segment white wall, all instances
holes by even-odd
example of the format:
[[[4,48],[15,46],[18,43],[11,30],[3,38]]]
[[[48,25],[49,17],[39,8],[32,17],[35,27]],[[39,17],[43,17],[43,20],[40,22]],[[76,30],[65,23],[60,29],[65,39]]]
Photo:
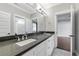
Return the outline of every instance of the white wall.
[[[59,21],[58,24],[58,36],[60,36],[69,37],[69,36],[71,33],[71,22],[69,21]]]
[[[56,29],[57,21],[55,19],[56,13],[59,12],[70,10],[70,5],[72,4],[65,3],[67,4],[62,3],[64,4],[60,4],[52,7],[48,9],[48,18],[47,22],[49,23],[46,27],[47,27],[47,30],[52,31],[56,31]],[[48,22],[48,21],[49,21],[50,22]]]
[[[76,3],[74,6],[75,11],[75,15],[76,25],[75,23],[76,27],[76,41],[75,39],[76,46],[75,44],[76,48],[75,50],[78,55],[79,55],[79,3]]]
[[[31,19],[34,19],[32,20],[37,22],[38,30],[36,31],[46,31],[46,17],[48,17],[39,13],[33,15],[32,14]]]
[[[47,29],[45,28],[46,24],[45,17],[43,16],[39,16],[41,17],[37,18],[38,27],[38,31],[45,31]]]

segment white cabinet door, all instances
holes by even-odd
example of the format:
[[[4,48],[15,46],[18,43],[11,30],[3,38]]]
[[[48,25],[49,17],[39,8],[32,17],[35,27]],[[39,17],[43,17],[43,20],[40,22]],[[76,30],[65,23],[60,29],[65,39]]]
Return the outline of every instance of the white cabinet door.
[[[47,55],[50,56],[51,54],[51,42],[49,41],[51,41],[49,37],[47,40]]]
[[[47,49],[46,45],[47,47],[46,43],[48,42],[45,41],[41,43],[34,48],[35,49],[34,54],[34,56],[46,56],[47,55],[46,52],[47,51],[46,47]]]
[[[7,36],[8,34],[9,32],[10,34],[10,14],[9,14],[5,12],[0,11],[0,36]]]
[[[39,54],[38,52],[39,56],[46,56],[47,54],[46,55],[47,47],[46,43],[48,43],[46,41],[43,42],[39,45],[41,46],[40,49]]]
[[[54,49],[54,36],[53,34],[50,38],[50,44],[51,50],[50,48],[51,52],[52,53]]]
[[[47,54],[49,57],[52,53],[54,48],[54,40],[52,35],[51,37],[47,39]]]
[[[54,40],[54,47],[57,48],[57,38],[56,33],[53,38]]]
[[[52,35],[52,36],[40,44],[38,45],[34,48],[35,50],[34,55],[37,56],[50,56],[52,54],[54,47],[54,35]]]

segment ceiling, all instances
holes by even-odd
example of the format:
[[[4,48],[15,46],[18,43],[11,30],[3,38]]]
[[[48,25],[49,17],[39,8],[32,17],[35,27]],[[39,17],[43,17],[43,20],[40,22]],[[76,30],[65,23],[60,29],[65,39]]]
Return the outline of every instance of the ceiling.
[[[37,12],[36,7],[37,9],[37,4],[40,4],[41,7],[45,9],[47,9],[54,6],[60,4],[58,3],[13,3],[13,5],[17,7],[27,13],[32,14]]]
[[[57,5],[61,3],[39,3],[46,9],[47,9]]]

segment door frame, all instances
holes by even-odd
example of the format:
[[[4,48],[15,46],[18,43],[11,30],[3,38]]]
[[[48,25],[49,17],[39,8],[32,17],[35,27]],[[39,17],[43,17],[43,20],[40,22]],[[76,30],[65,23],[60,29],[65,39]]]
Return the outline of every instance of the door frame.
[[[75,30],[72,29],[76,28],[72,25],[76,25],[75,24],[74,20],[75,22],[74,17],[74,9],[72,4],[71,3],[70,8],[69,10],[61,11],[55,13],[55,22],[56,24],[55,25],[56,29],[55,27],[56,35],[57,35],[57,28],[58,30],[57,25],[58,25],[57,22],[57,15],[63,14],[66,13],[71,13],[71,26],[72,30],[71,35],[73,35]],[[70,49],[72,50],[70,50],[71,54],[71,57],[74,51],[74,49],[73,45],[75,44],[73,39],[72,38],[71,36],[71,45],[70,43],[71,47]],[[56,36],[56,37],[57,37],[58,36]]]

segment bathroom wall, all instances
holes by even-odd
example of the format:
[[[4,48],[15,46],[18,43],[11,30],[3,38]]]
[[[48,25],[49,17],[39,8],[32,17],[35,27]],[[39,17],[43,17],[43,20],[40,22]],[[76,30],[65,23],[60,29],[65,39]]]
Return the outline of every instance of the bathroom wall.
[[[50,24],[48,24],[50,25],[46,27],[50,28],[48,30],[52,31],[56,31],[56,27],[57,23],[56,19],[55,15],[56,17],[56,13],[65,11],[70,10],[70,5],[72,4],[65,3],[61,3],[63,4],[59,4],[48,9],[48,14],[49,20],[48,20]]]
[[[76,24],[75,25],[76,29],[75,33],[76,31],[76,36],[75,45],[76,43],[75,47],[75,51],[78,56],[79,54],[79,3],[77,3],[74,5],[75,15]]]

